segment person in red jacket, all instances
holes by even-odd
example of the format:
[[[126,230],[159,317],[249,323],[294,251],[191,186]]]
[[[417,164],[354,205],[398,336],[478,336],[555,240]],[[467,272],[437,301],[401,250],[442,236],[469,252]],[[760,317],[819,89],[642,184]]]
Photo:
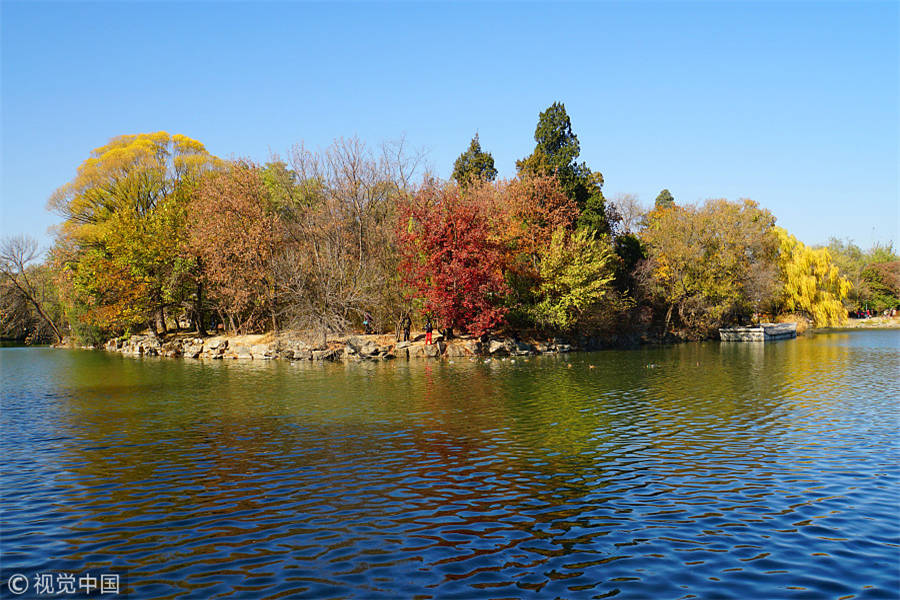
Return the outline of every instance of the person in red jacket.
[[[432,321],[430,316],[426,318],[425,328],[426,336],[425,341],[426,345],[432,344],[432,336],[433,326]]]

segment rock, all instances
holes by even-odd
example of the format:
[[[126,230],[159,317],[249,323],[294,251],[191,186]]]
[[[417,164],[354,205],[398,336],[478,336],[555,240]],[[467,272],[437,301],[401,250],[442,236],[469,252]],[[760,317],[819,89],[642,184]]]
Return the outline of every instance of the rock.
[[[408,341],[401,341],[403,342],[398,342],[395,348],[396,350],[400,350],[408,348],[412,345],[412,342]]]
[[[459,357],[466,356],[465,351],[461,345],[460,344],[448,344],[446,351],[446,357]]]
[[[315,350],[311,352],[312,360],[321,361],[334,359],[335,353],[333,350]]]
[[[213,339],[208,342],[207,346],[212,354],[223,354],[228,347],[228,339]]]
[[[276,355],[275,344],[256,344],[251,347],[251,353],[254,359],[273,359]]]
[[[179,357],[183,355],[183,351],[182,344],[179,340],[163,343],[159,351],[162,356],[169,357]]]
[[[231,350],[230,355],[236,359],[249,360],[253,358],[253,356],[249,347],[244,345],[235,345]]]
[[[308,349],[297,349],[293,351],[292,360],[313,360],[313,352]]]
[[[360,336],[352,336],[347,339],[346,343],[353,351],[353,352],[362,354],[362,348],[369,344],[373,344],[375,343]]]
[[[480,345],[478,341],[474,340],[458,340],[447,345],[445,355],[448,357],[461,357],[474,356],[478,354]]]
[[[513,354],[520,356],[530,355],[535,353],[534,349],[531,345],[521,341],[517,341],[514,345]]]
[[[377,344],[373,341],[368,341],[358,349],[358,353],[363,357],[371,357],[376,355],[380,353],[380,349]]]
[[[192,340],[185,340],[182,346],[183,350],[183,356],[189,358],[199,358],[205,348],[202,340],[194,339]]]
[[[423,346],[423,356],[431,358],[435,358],[439,357],[441,353],[441,349],[437,343],[432,344]]]
[[[508,350],[506,345],[504,341],[496,340],[491,340],[488,346],[488,354],[493,355],[503,355],[508,354]]]

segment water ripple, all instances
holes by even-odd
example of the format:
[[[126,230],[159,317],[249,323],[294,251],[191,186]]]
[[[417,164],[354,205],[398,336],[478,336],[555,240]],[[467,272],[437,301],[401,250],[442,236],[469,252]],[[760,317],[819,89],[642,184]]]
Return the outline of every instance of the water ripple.
[[[369,365],[214,364],[45,350],[2,350],[2,572],[123,568],[135,598],[255,597],[512,598],[897,598],[900,594],[900,526],[898,515],[898,333],[859,331],[764,345],[711,344],[506,361]]]

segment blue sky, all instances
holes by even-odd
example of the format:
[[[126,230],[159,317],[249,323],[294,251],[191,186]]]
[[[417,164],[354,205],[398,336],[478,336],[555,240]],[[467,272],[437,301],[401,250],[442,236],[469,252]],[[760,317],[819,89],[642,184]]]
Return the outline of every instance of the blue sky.
[[[91,150],[118,134],[165,130],[199,139],[213,154],[262,160],[301,141],[314,148],[328,145],[335,137],[356,135],[373,145],[405,135],[411,145],[425,148],[434,171],[444,178],[476,130],[503,176],[513,176],[515,160],[531,152],[538,113],[558,99],[566,105],[588,166],[603,173],[607,198],[630,192],[649,205],[662,188],[670,189],[678,202],[750,197],[774,213],[780,224],[808,243],[821,243],[831,236],[851,238],[866,248],[875,241],[897,241],[900,185],[900,2],[710,3],[329,3],[23,3],[2,1],[2,235],[26,233],[49,243],[48,228],[59,220],[43,208],[52,190],[68,181]]]

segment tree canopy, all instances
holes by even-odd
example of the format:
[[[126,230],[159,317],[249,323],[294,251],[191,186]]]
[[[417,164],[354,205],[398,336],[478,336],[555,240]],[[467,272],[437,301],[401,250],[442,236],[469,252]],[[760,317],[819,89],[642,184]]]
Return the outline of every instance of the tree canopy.
[[[67,250],[63,275],[72,302],[80,306],[81,318],[115,328],[136,326],[148,320],[165,329],[164,308],[180,300],[190,264],[182,259],[181,249],[186,238],[186,205],[204,173],[220,168],[222,163],[208,153],[201,143],[182,135],[155,133],[119,136],[93,151],[78,169],[74,179],[61,187],[50,197],[49,207],[63,216],[60,247]]]
[[[533,153],[515,163],[520,176],[527,175],[551,175],[558,179],[563,190],[576,204],[580,212],[578,226],[599,233],[609,233],[612,228],[606,209],[606,202],[602,193],[603,177],[601,173],[592,171],[584,162],[578,163],[577,159],[580,154],[580,145],[577,137],[572,130],[571,122],[563,103],[556,102],[540,113],[534,136],[536,144]]]
[[[658,195],[655,201],[655,208],[666,208],[670,207],[674,205],[674,198],[668,189],[663,189]]]
[[[779,300],[784,310],[800,312],[810,318],[818,328],[839,325],[847,319],[847,313],[842,303],[852,288],[850,282],[841,276],[838,268],[831,259],[831,254],[827,248],[812,249],[781,228],[775,228],[779,245],[779,274],[783,285]]]
[[[483,151],[480,144],[479,136],[477,132],[472,139],[469,148],[456,159],[451,177],[462,187],[467,187],[470,183],[478,181],[492,181],[496,178],[498,173],[495,167],[493,156],[489,153]]]

